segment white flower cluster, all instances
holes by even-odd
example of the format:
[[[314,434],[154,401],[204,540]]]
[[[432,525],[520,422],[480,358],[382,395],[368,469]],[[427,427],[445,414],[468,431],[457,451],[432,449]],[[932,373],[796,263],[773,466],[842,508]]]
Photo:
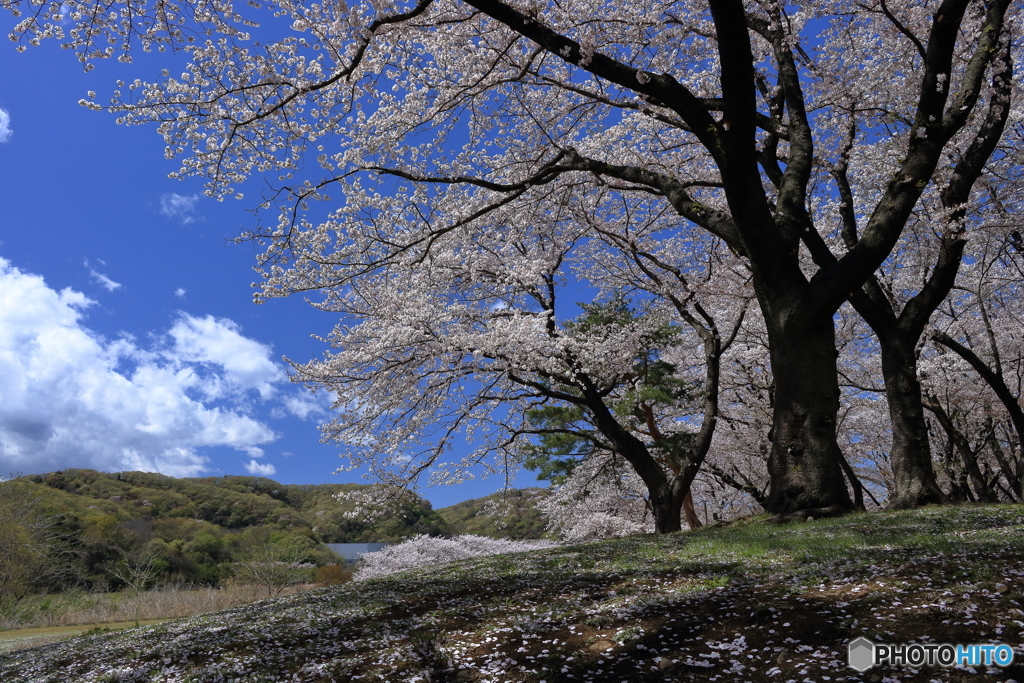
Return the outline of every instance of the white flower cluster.
[[[517,553],[554,547],[556,543],[541,540],[515,541],[464,534],[451,539],[419,535],[376,552],[365,555],[360,559],[359,567],[354,578],[360,580],[382,577],[409,569],[434,566],[442,563],[508,553]]]
[[[537,505],[548,521],[548,528],[558,533],[564,543],[578,543],[650,532],[654,530],[653,518],[646,501],[646,488],[640,478],[619,459],[606,453],[587,460],[576,467],[566,482],[556,488],[551,495]]]

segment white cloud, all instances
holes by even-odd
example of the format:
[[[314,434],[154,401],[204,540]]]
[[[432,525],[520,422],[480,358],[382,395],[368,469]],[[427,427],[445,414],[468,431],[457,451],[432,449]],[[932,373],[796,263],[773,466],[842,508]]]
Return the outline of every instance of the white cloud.
[[[200,452],[204,447],[227,446],[254,457],[263,453],[258,447],[277,438],[267,425],[250,415],[250,390],[269,397],[276,382],[285,380],[285,372],[268,358],[269,347],[241,336],[238,326],[226,319],[180,317],[155,351],[141,348],[131,339],[106,340],[83,325],[83,314],[94,302],[78,291],[50,289],[41,277],[22,272],[0,258],[0,472],[38,473],[69,467],[85,467],[103,470],[154,470],[174,476],[193,476],[207,470],[209,459]]]
[[[220,369],[221,384],[208,384],[209,396],[220,396],[225,392],[255,389],[265,400],[274,393],[274,384],[287,381],[287,376],[281,365],[270,359],[270,347],[240,334],[240,327],[231,320],[206,316],[201,318],[183,314],[170,330],[169,334],[174,346],[164,355],[178,363],[206,364]]]
[[[13,131],[10,125],[11,120],[8,112],[4,109],[0,109],[0,143],[5,143],[9,141],[13,135]]]
[[[275,466],[269,463],[263,464],[259,463],[255,460],[250,460],[250,462],[245,465],[245,468],[251,475],[271,477],[277,472]]]
[[[184,298],[186,293],[186,289],[180,287],[176,289],[174,293],[176,297],[180,298]]]
[[[100,273],[93,269],[87,258],[84,262],[85,267],[89,269],[91,278],[108,291],[112,292],[123,287],[121,283],[116,282],[104,274]],[[99,260],[99,264],[106,265],[102,260]]]
[[[175,219],[184,224],[188,224],[194,222],[196,218],[194,214],[195,210],[195,206],[201,196],[196,194],[190,195],[180,195],[176,193],[168,193],[160,197],[160,208],[159,213],[169,218]]]
[[[285,417],[288,413],[302,420],[327,420],[330,416],[333,395],[325,392],[312,393],[306,390],[297,390],[296,392],[281,399],[284,409],[275,409],[273,417],[280,418]]]

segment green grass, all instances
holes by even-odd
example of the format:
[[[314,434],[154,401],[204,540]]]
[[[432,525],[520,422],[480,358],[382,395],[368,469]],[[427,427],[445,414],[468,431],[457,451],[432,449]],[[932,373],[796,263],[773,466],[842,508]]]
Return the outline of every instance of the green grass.
[[[92,681],[480,681],[775,681],[944,681],[989,680],[985,671],[946,669],[872,671],[863,677],[845,665],[845,643],[859,635],[901,643],[930,636],[933,642],[1006,642],[1020,649],[1024,617],[1024,508],[1017,506],[964,506],[893,513],[863,514],[785,526],[757,518],[661,537],[645,536],[458,562],[313,591],[179,621],[82,638],[0,657],[0,680],[5,682]],[[991,680],[1024,679],[1024,668],[1016,664]]]

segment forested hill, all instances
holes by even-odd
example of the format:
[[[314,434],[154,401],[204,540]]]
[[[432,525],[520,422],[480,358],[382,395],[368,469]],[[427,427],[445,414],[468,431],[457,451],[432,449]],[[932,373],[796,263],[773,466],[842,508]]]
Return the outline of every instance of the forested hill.
[[[227,531],[238,531],[262,527],[273,533],[298,534],[322,543],[371,542],[394,542],[415,534],[446,535],[471,533],[499,538],[540,538],[545,522],[533,504],[544,495],[542,489],[513,490],[505,494],[507,504],[500,504],[501,494],[465,501],[449,508],[433,510],[429,501],[413,493],[405,491],[386,514],[372,521],[348,516],[355,504],[334,499],[335,493],[367,488],[358,484],[285,485],[264,477],[232,476],[179,479],[155,473],[134,472],[104,473],[86,469],[68,469],[47,474],[21,477],[15,481],[30,485],[49,513],[62,516],[88,535],[106,535],[118,527],[138,527],[160,521],[159,527],[186,526],[202,523]]]
[[[547,496],[547,490],[540,488],[527,488],[495,493],[483,498],[471,499],[437,511],[450,531],[451,535],[470,534],[515,540],[540,539],[544,534],[546,522],[536,504]]]
[[[512,491],[506,498],[514,504],[494,506],[493,497],[435,511],[424,498],[405,490],[386,502],[381,515],[354,514],[355,502],[335,499],[336,493],[367,488],[360,484],[285,485],[264,477],[232,476],[178,479],[158,474],[137,472],[105,473],[83,469],[68,469],[52,473],[19,477],[0,485],[0,514],[5,507],[20,511],[23,529],[39,529],[26,552],[36,548],[41,565],[18,583],[21,588],[51,591],[84,586],[100,590],[121,585],[120,568],[156,563],[158,581],[213,585],[220,585],[232,575],[232,565],[262,547],[290,548],[318,566],[339,561],[322,543],[393,542],[419,534],[446,536],[468,533],[515,539],[540,537],[544,524],[533,503],[544,493],[538,488],[527,494]],[[20,561],[10,556],[0,563],[0,603],[6,593],[17,594],[3,567]]]

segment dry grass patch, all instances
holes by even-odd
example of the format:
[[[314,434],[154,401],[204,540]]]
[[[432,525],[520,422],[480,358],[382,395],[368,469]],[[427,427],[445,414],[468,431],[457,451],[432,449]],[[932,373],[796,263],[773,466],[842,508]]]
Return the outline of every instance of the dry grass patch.
[[[260,586],[238,585],[221,589],[207,588],[167,587],[142,592],[96,593],[74,592],[59,594],[27,597],[0,616],[0,635],[11,629],[30,629],[172,619],[219,611],[267,598],[267,588]],[[292,594],[309,588],[309,586],[294,586],[285,590],[285,594]]]

